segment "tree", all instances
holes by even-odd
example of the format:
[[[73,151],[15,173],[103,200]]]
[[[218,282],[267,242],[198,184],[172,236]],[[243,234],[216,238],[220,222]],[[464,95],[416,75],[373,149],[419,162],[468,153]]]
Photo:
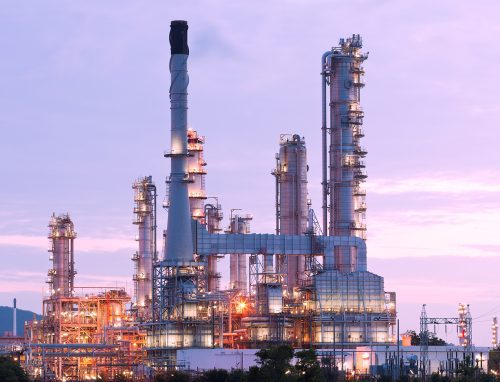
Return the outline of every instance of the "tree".
[[[338,369],[334,362],[332,362],[332,359],[328,357],[325,357],[321,358],[321,369],[324,376],[327,381],[337,381],[338,379]]]
[[[494,371],[496,374],[500,374],[500,349],[498,346],[494,349],[493,349],[489,352],[488,359],[488,370]]]
[[[442,346],[447,345],[446,341],[438,337],[433,333],[429,333],[428,341],[428,345],[431,346]],[[413,330],[409,330],[408,333],[411,337],[411,345],[415,346],[419,346],[421,343],[421,339],[420,334],[418,334]]]
[[[261,366],[259,371],[261,377],[260,381],[265,382],[283,382],[291,380],[293,368],[290,363],[294,355],[294,349],[289,345],[280,345],[266,349],[262,349],[258,352],[256,354],[258,358],[257,363]]]
[[[188,374],[178,371],[168,371],[156,375],[154,379],[154,382],[190,382],[190,378]]]
[[[251,366],[249,369],[247,376],[247,382],[260,382],[261,380],[261,375],[260,368],[257,366]]]
[[[248,379],[248,375],[249,373],[244,371],[240,369],[232,369],[228,376],[228,382],[246,382]]]
[[[311,349],[299,351],[295,353],[297,360],[295,367],[297,371],[298,377],[298,382],[320,382],[324,381],[324,377],[321,370],[317,357],[315,350]]]
[[[29,378],[21,367],[9,357],[0,357],[0,381],[5,382],[29,382]]]
[[[229,376],[228,372],[224,369],[214,369],[206,371],[205,371],[199,380],[201,381],[199,382],[227,382],[229,377]]]

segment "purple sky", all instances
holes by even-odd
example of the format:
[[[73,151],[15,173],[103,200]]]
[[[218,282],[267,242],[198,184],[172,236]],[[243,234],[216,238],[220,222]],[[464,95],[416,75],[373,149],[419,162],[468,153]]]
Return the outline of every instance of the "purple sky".
[[[3,0],[0,6],[0,164],[2,183],[0,190],[0,305],[8,305],[16,295],[19,307],[41,311],[40,297],[49,264],[47,252],[47,223],[52,212],[70,212],[77,230],[77,285],[131,285],[132,263],[129,256],[135,251],[131,184],[136,177],[152,174],[162,195],[169,164],[162,151],[169,147],[169,24],[171,19],[187,19],[190,27],[190,125],[207,138],[205,155],[208,163],[207,193],[219,197],[227,217],[232,207],[254,215],[253,232],[271,232],[274,224],[274,181],[270,174],[280,133],[298,133],[306,137],[309,160],[309,189],[313,204],[320,216],[320,56],[341,38],[360,32],[369,55],[362,100],[365,116],[368,182],[368,269],[385,277],[387,290],[397,290],[402,331],[417,327],[421,303],[427,303],[430,316],[455,315],[458,302],[470,303],[474,320],[474,343],[488,345],[491,316],[500,314],[498,274],[500,242],[500,152],[494,143],[499,141],[500,81],[496,68],[500,60],[499,25],[500,4],[495,1],[334,1],[330,0],[145,2],[121,1],[50,1],[24,2]],[[161,228],[166,226],[166,213],[159,214]]]

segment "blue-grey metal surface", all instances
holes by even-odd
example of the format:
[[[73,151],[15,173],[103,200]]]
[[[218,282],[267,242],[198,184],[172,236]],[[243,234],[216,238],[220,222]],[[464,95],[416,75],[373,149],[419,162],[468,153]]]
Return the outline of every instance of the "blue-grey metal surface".
[[[342,247],[351,248],[355,248],[357,253],[355,266],[355,270],[362,271],[367,271],[366,250],[366,244],[364,240],[360,238],[352,236],[325,236],[258,234],[211,234],[202,226],[197,222],[193,220],[193,244],[196,255],[208,255],[212,253],[227,254],[272,254],[295,255],[313,255],[324,256],[325,259],[324,268],[331,268],[335,267],[333,254],[334,248]]]
[[[171,83],[170,91],[171,111],[171,161],[170,188],[170,205],[168,219],[165,260],[171,262],[180,264],[193,261],[193,250],[190,238],[191,234],[190,213],[187,179],[188,170],[187,125],[187,91],[188,83],[187,64],[188,54],[173,54],[170,61]]]

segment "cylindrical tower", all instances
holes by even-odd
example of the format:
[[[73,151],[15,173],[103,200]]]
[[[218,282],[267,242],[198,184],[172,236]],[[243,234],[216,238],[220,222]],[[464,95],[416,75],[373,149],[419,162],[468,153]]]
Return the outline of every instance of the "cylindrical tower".
[[[170,41],[171,47],[170,69],[171,75],[170,95],[171,109],[171,151],[164,155],[171,158],[171,171],[169,181],[169,208],[167,232],[165,261],[169,264],[182,266],[193,262],[193,247],[191,229],[191,218],[188,193],[188,159],[189,155],[187,133],[187,92],[188,82],[187,63],[189,52],[187,41],[187,34],[188,28],[187,21],[171,21]]]
[[[277,167],[273,173],[276,176],[279,207],[278,210],[279,218],[278,220],[279,226],[277,230],[280,234],[297,235],[302,235],[307,231],[308,215],[308,209],[307,172],[308,170],[305,140],[296,134],[294,135],[281,135],[280,140],[280,149],[277,158]],[[298,280],[305,278],[305,256],[279,256],[277,262],[278,272],[287,274],[287,283],[289,292],[298,286]]]
[[[467,352],[471,351],[472,345],[472,319],[470,311],[470,308],[468,304],[459,303],[458,311],[459,319],[458,327],[459,327],[458,337],[459,341],[459,345],[463,347]]]
[[[76,236],[73,223],[68,214],[63,214],[56,217],[54,213],[49,223],[49,232],[48,237],[50,240],[50,245],[49,252],[51,252],[50,258],[53,266],[48,273],[49,279],[47,281],[50,287],[51,296],[69,297],[72,296],[74,287],[74,277],[76,273],[74,266],[74,240]]]
[[[230,289],[237,289],[246,295],[248,288],[246,254],[230,254]],[[253,218],[252,215],[241,215],[233,214],[230,218],[230,224],[229,229],[225,232],[233,234],[246,234],[250,233],[250,222]]]
[[[495,350],[496,349],[498,345],[498,322],[497,317],[493,317],[492,324],[492,328],[491,326],[492,332],[492,338],[491,340],[492,346]]]
[[[360,35],[354,35],[350,38],[340,40],[340,46],[333,50],[332,54],[328,56],[330,92],[330,136],[329,159],[330,176],[329,183],[330,206],[329,234],[337,236],[354,236],[365,238],[366,234],[365,214],[366,206],[363,191],[360,186],[367,176],[364,170],[365,165],[363,159],[367,153],[360,145],[360,139],[363,135],[363,112],[360,105],[360,90],[364,85],[362,78],[364,71],[361,65],[367,57],[361,52],[362,44]],[[341,247],[335,250],[335,268],[343,272],[350,272],[355,270],[356,258],[355,250]]]
[[[134,209],[135,218],[134,223],[138,228],[138,233],[137,237],[138,245],[138,249],[132,258],[135,264],[135,274],[133,275],[134,285],[134,306],[138,318],[143,320],[150,318],[152,293],[152,270],[153,262],[157,261],[156,236],[156,187],[152,180],[151,175],[137,180],[133,183],[134,197],[135,204]]]
[[[15,297],[13,300],[13,327],[12,332],[14,337],[18,336],[17,335],[17,301]]]
[[[222,206],[218,203],[218,199],[214,198],[217,202],[214,204],[209,204],[205,205],[205,214],[206,218],[207,230],[210,233],[219,233],[221,230],[220,223],[223,219]],[[218,260],[219,254],[215,253],[207,257],[207,269],[208,283],[207,285],[208,291],[214,291],[219,290],[219,285],[220,275],[218,271]]]
[[[198,135],[197,131],[190,129],[187,131],[188,145],[188,150],[190,154],[188,158],[188,170],[189,178],[188,189],[190,209],[192,218],[204,223],[205,216],[204,205],[204,200],[206,199],[205,180],[206,171],[205,169],[206,163],[203,158],[203,146],[205,138],[206,137]]]

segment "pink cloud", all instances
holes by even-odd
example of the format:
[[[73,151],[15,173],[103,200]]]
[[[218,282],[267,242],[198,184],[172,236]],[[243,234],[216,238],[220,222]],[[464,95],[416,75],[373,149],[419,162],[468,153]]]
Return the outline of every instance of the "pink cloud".
[[[86,237],[78,238],[75,242],[75,249],[80,252],[102,251],[106,252],[110,252],[124,250],[130,251],[135,249],[136,246],[134,240],[127,236],[117,236],[115,237],[106,238],[96,237]],[[27,246],[47,250],[49,246],[49,242],[47,238],[43,236],[37,236],[21,235],[0,235],[0,245]]]

